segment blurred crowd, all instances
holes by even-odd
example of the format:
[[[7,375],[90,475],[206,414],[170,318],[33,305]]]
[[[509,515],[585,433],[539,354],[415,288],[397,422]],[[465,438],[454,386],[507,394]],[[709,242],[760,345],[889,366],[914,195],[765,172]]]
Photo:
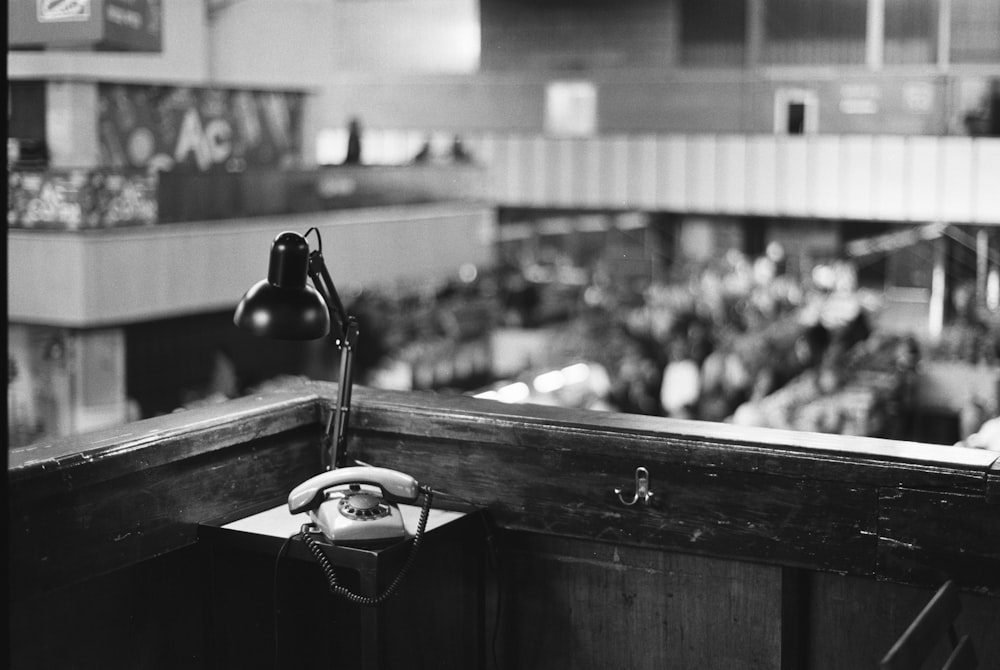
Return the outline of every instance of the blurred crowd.
[[[754,259],[735,251],[702,265],[683,269],[684,280],[647,284],[637,295],[607,286],[589,287],[585,307],[573,321],[559,344],[561,357],[596,361],[607,369],[611,387],[602,401],[617,411],[790,429],[905,439],[907,413],[921,359],[929,355],[995,366],[1000,352],[1000,332],[977,320],[964,306],[965,290],[955,292],[959,314],[933,350],[912,335],[880,332],[874,326],[881,296],[859,287],[853,266],[840,261],[817,267],[810,277],[791,277],[784,272],[782,250],[773,244],[765,255]],[[963,440],[997,412],[995,401],[972,398],[963,410]]]

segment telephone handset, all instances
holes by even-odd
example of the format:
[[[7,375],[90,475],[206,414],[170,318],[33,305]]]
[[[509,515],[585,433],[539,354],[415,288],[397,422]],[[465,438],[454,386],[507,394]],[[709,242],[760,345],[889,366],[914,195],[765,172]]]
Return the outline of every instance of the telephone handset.
[[[295,487],[287,497],[290,513],[308,512],[313,521],[326,538],[333,543],[349,545],[383,543],[409,537],[396,503],[415,502],[422,488],[409,475],[385,468],[366,466],[352,466],[327,471],[315,476]]]

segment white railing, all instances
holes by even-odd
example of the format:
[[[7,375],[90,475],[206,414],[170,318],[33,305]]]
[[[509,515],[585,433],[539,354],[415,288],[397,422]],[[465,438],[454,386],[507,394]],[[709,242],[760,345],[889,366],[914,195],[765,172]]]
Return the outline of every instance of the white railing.
[[[967,137],[828,135],[809,136],[668,134],[610,135],[580,139],[556,139],[540,135],[505,133],[461,134],[466,148],[488,172],[483,197],[498,204],[513,206],[620,208],[713,214],[781,216],[916,222],[945,221],[955,223],[1000,225],[1000,139]],[[366,130],[366,161],[403,164],[415,154],[426,134],[422,131]],[[449,135],[440,134],[437,143],[444,151]]]

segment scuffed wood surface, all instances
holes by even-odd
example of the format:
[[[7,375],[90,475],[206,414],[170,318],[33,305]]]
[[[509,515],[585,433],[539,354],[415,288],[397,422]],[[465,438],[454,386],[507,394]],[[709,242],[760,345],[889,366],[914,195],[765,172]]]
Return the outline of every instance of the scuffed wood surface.
[[[8,479],[12,484],[33,481],[37,484],[53,482],[51,474],[57,471],[68,486],[75,476],[77,484],[88,483],[176,461],[188,457],[250,441],[256,437],[296,428],[306,423],[319,420],[318,396],[307,387],[297,391],[252,395],[211,406],[191,409],[77,436],[46,441],[8,450]]]
[[[349,454],[366,462],[407,472],[425,483],[464,499],[481,503],[504,528],[619,544],[930,585],[947,573],[967,588],[1000,595],[1000,558],[991,544],[1000,507],[988,501],[987,474],[998,458],[993,452],[894,441],[743,428],[728,425],[538,407],[514,407],[462,397],[438,398],[413,393],[404,397],[364,392],[355,412]],[[948,546],[959,532],[970,537],[980,532],[985,540],[960,544],[960,562],[939,551],[923,551],[900,564],[896,558],[906,545],[888,542],[893,524],[917,511],[908,498],[891,512],[884,505],[887,493],[904,490],[945,492],[975,503],[942,511],[920,540],[924,547]],[[613,491],[618,486],[631,496],[636,468],[641,466],[648,470],[654,495],[649,504],[624,505]],[[954,529],[947,521],[956,514]]]
[[[951,568],[963,568],[955,577],[963,586],[1000,594],[1000,560],[989,541],[963,543],[960,560],[937,551],[908,552],[897,531],[903,518],[933,505],[906,491],[945,493],[970,504],[937,510],[920,529],[920,547],[940,546],[996,531],[996,453],[962,448],[737,427],[730,425],[533,406],[513,406],[465,397],[356,388],[349,435],[350,457],[406,472],[442,492],[438,503],[470,503],[488,510],[499,525],[507,529],[738,560],[926,584]],[[14,572],[34,588],[97,574],[191,544],[196,523],[235,518],[284,501],[288,489],[318,471],[320,428],[336,394],[336,384],[318,382],[163,417],[60,442],[13,450],[10,461],[10,533]],[[632,495],[635,469],[647,467],[654,496],[649,504],[623,505],[613,490],[619,486]]]
[[[1000,580],[1000,504],[986,501],[983,497],[940,491],[901,489],[880,490],[879,504],[878,573],[888,579],[917,583],[940,584],[951,578],[963,585],[985,593],[997,593]]]
[[[360,430],[439,441],[465,440],[494,445],[500,450],[522,446],[543,450],[590,452],[626,457],[653,454],[665,461],[729,471],[757,472],[876,485],[941,486],[982,494],[984,487],[983,473],[997,461],[999,454],[982,450],[871,438],[819,434],[737,426],[729,424],[529,405],[512,405],[460,396],[439,396],[423,393],[403,394],[367,389],[356,391],[352,423],[355,439]]]
[[[8,530],[11,553],[11,592],[14,598],[38,594],[102,574],[109,573],[195,543],[198,522],[231,520],[284,501],[291,482],[313,475],[318,467],[320,426],[316,395],[300,393],[268,397],[246,398],[215,407],[176,413],[124,427],[12,453],[9,469]]]

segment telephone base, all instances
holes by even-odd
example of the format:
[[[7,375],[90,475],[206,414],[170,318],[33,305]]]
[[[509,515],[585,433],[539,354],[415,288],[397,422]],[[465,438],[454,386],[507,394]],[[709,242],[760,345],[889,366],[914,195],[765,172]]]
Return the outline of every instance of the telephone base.
[[[348,539],[343,538],[337,539],[330,538],[324,533],[317,530],[315,537],[319,541],[321,545],[360,549],[365,550],[377,550],[384,549],[400,542],[408,538],[410,536],[396,537],[390,537],[379,539],[362,538]]]
[[[309,512],[309,516],[322,533],[325,539],[335,545],[366,547],[385,547],[410,537],[405,527],[401,514],[395,505],[385,505],[384,511],[377,517],[359,519],[345,516],[340,503],[342,499],[339,495],[333,494],[315,510]]]

